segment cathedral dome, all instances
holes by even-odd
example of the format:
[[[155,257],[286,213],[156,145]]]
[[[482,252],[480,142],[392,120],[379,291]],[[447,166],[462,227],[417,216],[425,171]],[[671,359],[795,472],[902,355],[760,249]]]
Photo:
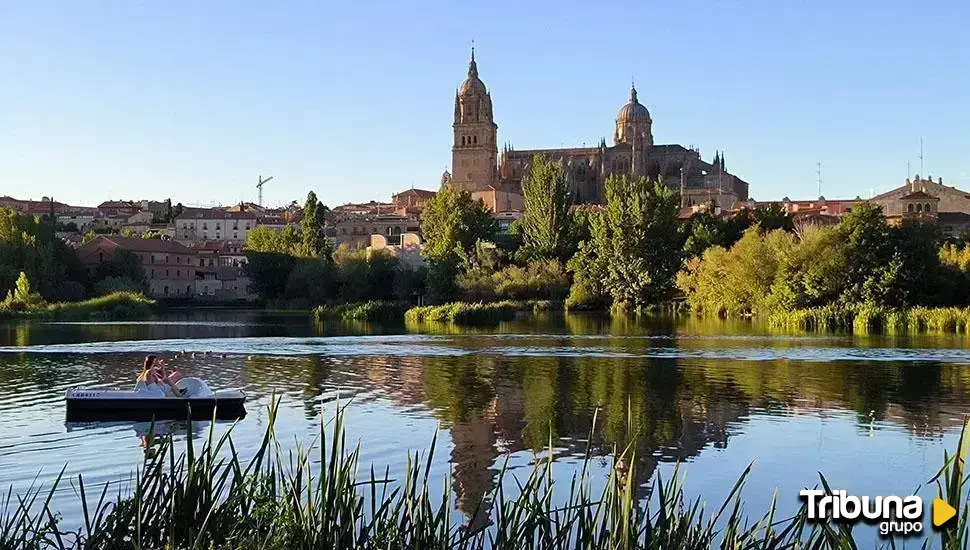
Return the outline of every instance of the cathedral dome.
[[[637,97],[637,93],[635,87],[631,87],[631,93],[629,102],[620,109],[617,116],[617,121],[650,120],[650,115],[646,107],[639,103]]]
[[[468,77],[462,84],[459,90],[459,94],[463,96],[472,95],[486,95],[487,91],[483,82],[479,79],[477,65],[474,56],[474,48],[472,51],[468,72]]]

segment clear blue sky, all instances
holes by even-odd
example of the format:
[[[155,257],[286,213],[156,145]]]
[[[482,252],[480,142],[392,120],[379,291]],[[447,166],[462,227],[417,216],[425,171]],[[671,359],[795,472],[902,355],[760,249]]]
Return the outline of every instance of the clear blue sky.
[[[626,100],[631,76],[653,117],[655,142],[698,146],[708,160],[717,148],[725,150],[728,169],[750,182],[755,199],[816,196],[816,162],[822,162],[823,195],[849,198],[889,189],[919,170],[920,135],[924,140],[924,172],[970,190],[970,2],[771,0],[584,2],[411,2],[255,1],[7,0],[0,9],[0,194],[97,205],[103,199],[171,198],[186,203],[254,201],[257,174],[276,176],[265,188],[268,205],[300,200],[313,188],[326,204],[389,198],[392,193],[412,186],[435,189],[449,164],[454,91],[465,77],[470,43],[474,39],[481,76],[491,92],[500,139],[521,148],[591,144],[612,135],[615,113]]]

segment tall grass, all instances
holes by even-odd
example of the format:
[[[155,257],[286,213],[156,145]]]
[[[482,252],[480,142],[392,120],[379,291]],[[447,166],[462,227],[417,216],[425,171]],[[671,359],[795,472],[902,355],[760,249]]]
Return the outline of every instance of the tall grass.
[[[314,317],[318,320],[336,319],[348,321],[401,321],[408,306],[399,302],[375,301],[334,305],[324,305],[317,307],[314,311]]]
[[[190,431],[185,452],[176,454],[169,435],[138,472],[132,488],[108,499],[108,488],[90,491],[79,474],[74,487],[83,509],[83,525],[69,532],[50,505],[55,491],[64,480],[62,471],[48,491],[36,486],[16,498],[9,491],[0,511],[0,548],[241,548],[303,549],[332,548],[530,548],[557,549],[632,548],[658,549],[729,548],[858,548],[849,525],[809,522],[804,507],[791,517],[776,518],[775,498],[764,513],[751,520],[740,497],[751,467],[743,471],[724,502],[712,511],[706,510],[699,499],[687,500],[679,469],[666,481],[657,475],[653,485],[658,493],[644,502],[637,495],[635,446],[614,450],[615,461],[603,489],[594,493],[591,487],[591,453],[588,449],[579,471],[566,482],[565,498],[553,498],[554,488],[563,483],[553,476],[552,449],[524,475],[513,474],[503,465],[495,490],[478,505],[490,521],[470,524],[454,517],[450,479],[432,480],[430,474],[436,443],[434,439],[424,456],[409,453],[404,474],[396,479],[371,467],[361,474],[359,446],[348,447],[339,405],[330,427],[321,419],[317,442],[286,453],[273,433],[279,401],[270,407],[266,432],[252,460],[241,460],[229,431],[217,439],[212,431],[200,450],[196,448]],[[965,425],[955,457],[947,457],[935,479],[941,497],[961,508],[955,527],[942,533],[943,548],[961,548],[968,540],[968,509],[964,494],[967,429]],[[512,477],[518,490],[509,494],[502,480]]]
[[[519,301],[505,300],[496,302],[456,302],[433,306],[420,306],[409,309],[405,314],[405,320],[410,323],[446,322],[462,325],[489,325],[504,321],[512,320],[518,312],[527,312],[536,313],[563,309],[562,302],[547,300],[535,300]]]
[[[966,334],[970,325],[970,308],[938,308],[918,307],[903,309],[895,309],[866,304],[851,306],[833,305],[771,313],[768,317],[768,323],[771,328],[822,331],[844,330],[859,333],[884,332],[891,333],[906,332],[910,333],[933,332]]]

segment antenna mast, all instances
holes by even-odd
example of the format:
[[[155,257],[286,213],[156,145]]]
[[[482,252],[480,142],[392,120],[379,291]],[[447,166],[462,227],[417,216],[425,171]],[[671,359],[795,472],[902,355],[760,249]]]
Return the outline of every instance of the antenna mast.
[[[263,179],[261,175],[258,178],[258,182],[257,186],[258,192],[258,198],[259,206],[262,207],[263,205],[263,185],[273,179],[273,176]]]
[[[821,166],[821,162],[817,162],[817,168],[816,173],[817,177],[817,181],[818,197],[820,198],[822,195],[822,189]]]
[[[920,141],[920,157],[919,155],[920,163],[920,177],[924,177],[925,171],[924,173],[923,156],[923,139],[921,136]]]

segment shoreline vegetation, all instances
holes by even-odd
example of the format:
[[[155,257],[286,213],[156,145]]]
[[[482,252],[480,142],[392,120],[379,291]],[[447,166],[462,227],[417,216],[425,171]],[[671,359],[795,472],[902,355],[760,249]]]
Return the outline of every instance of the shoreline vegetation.
[[[121,291],[81,301],[47,303],[37,298],[24,301],[9,298],[0,303],[0,320],[29,319],[58,320],[135,320],[150,317],[157,303],[138,292]]]
[[[189,427],[185,452],[175,453],[171,434],[154,442],[132,483],[109,496],[109,485],[87,488],[82,474],[70,482],[83,510],[83,524],[75,529],[65,526],[51,504],[54,493],[66,482],[63,470],[48,489],[36,484],[15,498],[9,490],[0,507],[0,548],[36,549],[51,548],[276,548],[639,548],[855,548],[872,540],[857,541],[851,523],[810,522],[805,504],[789,518],[776,515],[777,495],[765,511],[747,510],[742,496],[753,463],[741,472],[728,496],[717,509],[707,509],[700,498],[692,500],[685,495],[685,478],[677,467],[667,480],[654,473],[652,495],[643,500],[635,483],[638,464],[634,441],[625,448],[612,448],[608,477],[600,490],[593,489],[591,468],[600,456],[588,447],[577,473],[560,482],[551,474],[556,465],[551,447],[535,455],[532,467],[518,474],[502,466],[494,489],[464,518],[455,513],[451,479],[440,483],[429,476],[437,444],[435,436],[424,453],[408,454],[403,475],[392,478],[388,467],[381,472],[361,465],[361,446],[347,443],[340,403],[329,422],[321,420],[316,444],[286,452],[273,431],[280,401],[273,401],[262,443],[251,460],[241,459],[232,440],[232,429],[217,439],[212,430],[199,450]],[[964,425],[954,456],[944,455],[941,469],[929,482],[940,497],[959,508],[955,526],[929,534],[923,547],[939,544],[945,549],[962,548],[968,539],[965,465],[969,425]],[[821,473],[819,486],[831,490]],[[519,491],[507,490],[509,477]],[[890,538],[882,546],[895,547],[896,541]]]

